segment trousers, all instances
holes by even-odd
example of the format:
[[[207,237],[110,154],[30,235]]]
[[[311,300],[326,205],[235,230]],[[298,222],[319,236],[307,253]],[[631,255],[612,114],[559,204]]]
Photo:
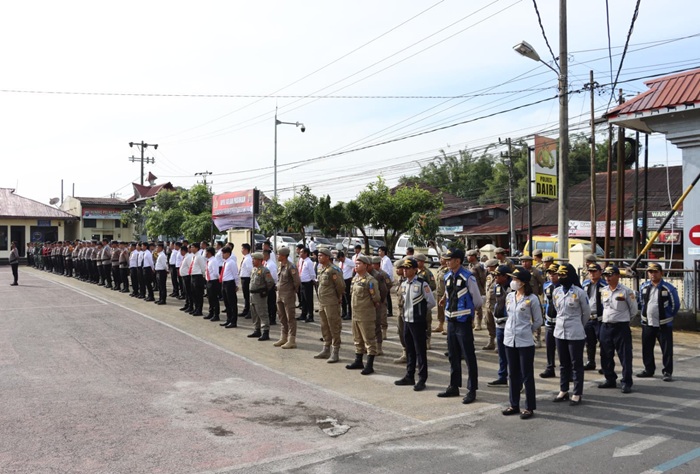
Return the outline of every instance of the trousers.
[[[534,365],[535,347],[533,345],[524,347],[513,347],[505,346],[506,354],[508,362],[508,368],[510,376],[509,381],[509,393],[510,405],[515,408],[520,408],[520,400],[521,388],[525,387],[526,404],[525,410],[536,410],[536,395],[534,373]]]
[[[455,387],[462,387],[462,378],[461,359],[465,360],[468,368],[467,391],[478,391],[478,374],[477,361],[475,353],[474,339],[471,319],[465,322],[460,322],[453,319],[455,318],[447,318],[448,322],[447,333],[447,341],[450,366],[450,386]]]
[[[560,392],[569,392],[569,381],[573,374],[574,388],[573,395],[581,396],[583,391],[584,378],[583,361],[583,356],[585,340],[568,340],[556,338],[557,351],[559,355],[560,367]]]

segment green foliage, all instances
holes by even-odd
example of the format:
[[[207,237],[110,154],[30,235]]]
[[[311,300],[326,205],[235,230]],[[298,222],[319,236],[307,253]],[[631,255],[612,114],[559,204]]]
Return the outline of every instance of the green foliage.
[[[164,190],[157,194],[155,198],[148,200],[140,210],[148,237],[153,238],[160,236],[171,238],[176,238],[182,236],[192,241],[209,240],[211,233],[211,210],[212,192],[203,184],[197,184],[188,190],[180,189],[173,191]]]
[[[347,221],[344,204],[342,202],[338,203],[334,206],[331,206],[331,199],[329,195],[320,198],[317,206],[314,211],[314,224],[320,229],[323,234],[328,236],[337,235],[345,225]]]
[[[266,235],[273,235],[275,231],[287,230],[287,224],[286,219],[285,206],[279,203],[278,197],[277,196],[263,206],[260,214],[258,217],[258,222],[261,232]]]
[[[211,228],[212,224],[211,211],[209,213],[193,214],[188,213],[186,218],[181,227],[182,234],[191,242],[209,241],[211,236]]]
[[[365,208],[361,206],[359,202],[355,199],[350,201],[344,205],[344,211],[346,218],[346,224],[348,227],[357,229],[363,235],[366,249],[366,252],[369,252],[369,246],[368,237],[366,233],[365,228],[369,223],[371,212]]]
[[[410,228],[409,233],[411,240],[414,245],[421,247],[427,247],[431,241],[435,241],[439,232],[440,221],[439,217],[439,213],[434,210],[427,213],[414,213],[409,223]]]
[[[314,210],[318,204],[318,200],[317,196],[313,195],[309,187],[305,185],[292,198],[285,202],[285,219],[287,224],[292,231],[300,233],[304,241],[306,237],[304,228],[314,222]]]
[[[137,207],[126,211],[122,211],[120,218],[121,222],[123,226],[128,226],[133,224],[136,237],[144,234],[145,228],[145,218],[143,215],[143,207]]]

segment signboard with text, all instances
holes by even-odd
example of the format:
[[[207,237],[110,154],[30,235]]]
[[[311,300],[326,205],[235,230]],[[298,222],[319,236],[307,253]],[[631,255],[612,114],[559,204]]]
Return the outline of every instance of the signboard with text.
[[[88,219],[112,219],[116,220],[121,218],[122,209],[106,208],[82,208],[82,217]]]
[[[591,225],[590,221],[569,220],[569,237],[579,237],[590,238],[591,232]],[[623,226],[623,237],[633,237],[633,221],[631,220],[625,220]],[[606,221],[597,221],[596,232],[597,237],[604,237],[606,228]],[[610,237],[616,237],[616,222],[612,220],[610,228]]]
[[[558,187],[557,172],[558,160],[557,141],[553,139],[537,135],[535,135],[534,157],[531,164],[533,181],[531,185],[531,197],[538,198],[557,199],[558,193]]]
[[[249,190],[232,192],[214,195],[212,199],[212,218],[217,228],[221,231],[225,231],[232,228],[253,228],[255,225],[254,215],[257,210],[256,201],[258,193],[253,189]]]

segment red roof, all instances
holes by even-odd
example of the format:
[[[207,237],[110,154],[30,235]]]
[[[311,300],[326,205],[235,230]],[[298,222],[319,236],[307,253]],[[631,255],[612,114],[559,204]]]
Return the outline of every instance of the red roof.
[[[154,197],[163,189],[170,190],[174,190],[173,186],[170,182],[162,184],[150,186],[142,185],[136,183],[132,183],[134,190],[134,195],[126,201],[132,202],[150,198]]]
[[[690,71],[658,78],[645,82],[650,90],[644,92],[607,112],[605,116],[611,122],[626,120],[637,117],[648,117],[654,115],[659,115],[691,109],[700,108],[700,68]]]

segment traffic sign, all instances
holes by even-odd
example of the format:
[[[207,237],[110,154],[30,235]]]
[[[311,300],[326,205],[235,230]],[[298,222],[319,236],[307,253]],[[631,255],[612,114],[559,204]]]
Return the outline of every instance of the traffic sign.
[[[700,245],[700,225],[694,225],[689,231],[689,238],[691,242],[695,245]]]

